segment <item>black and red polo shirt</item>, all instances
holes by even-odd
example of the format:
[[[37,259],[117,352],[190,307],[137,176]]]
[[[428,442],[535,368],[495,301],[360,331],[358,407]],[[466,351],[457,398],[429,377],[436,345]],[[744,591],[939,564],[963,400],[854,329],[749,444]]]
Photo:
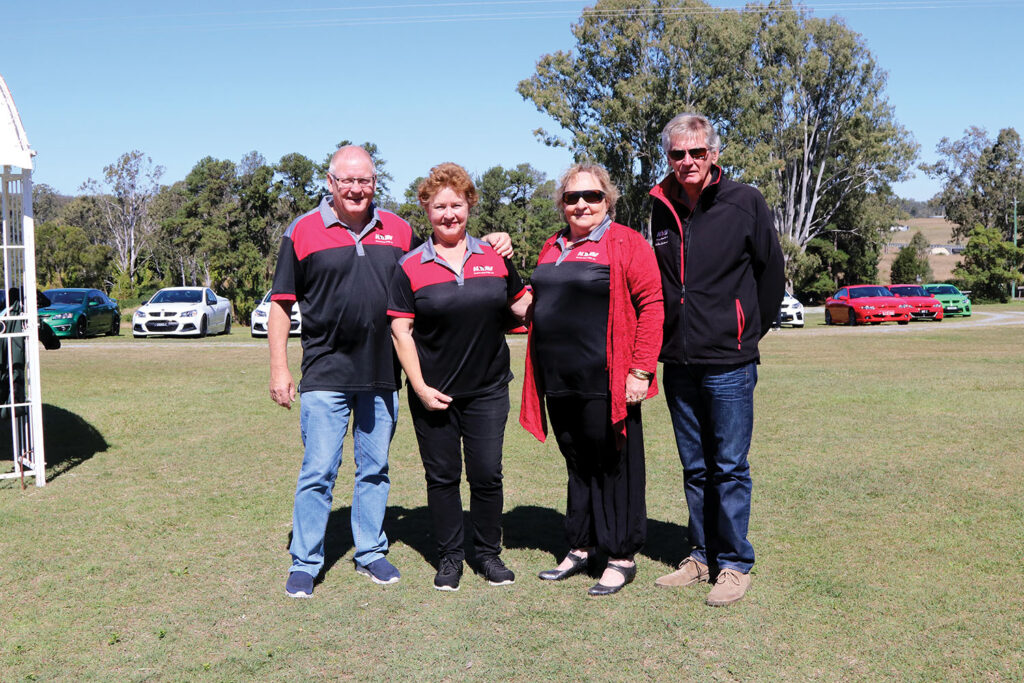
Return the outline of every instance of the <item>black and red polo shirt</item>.
[[[564,229],[552,246],[541,257],[531,279],[534,297],[533,312],[533,359],[541,374],[545,395],[606,398],[608,394],[607,328],[610,302],[610,261],[607,241],[602,239],[612,222],[608,217],[584,239],[572,243],[568,228]]]
[[[271,300],[298,302],[302,317],[302,374],[299,391],[356,391],[397,389],[398,367],[394,354],[387,314],[388,288],[398,260],[420,242],[408,224],[397,215],[372,207],[373,215],[368,225],[359,233],[352,231],[338,219],[333,210],[331,197],[325,197],[317,208],[299,217],[287,229],[282,239],[271,294]]]
[[[509,351],[504,335],[509,304],[525,295],[525,286],[511,262],[497,255],[490,246],[478,239],[467,235],[467,249],[461,267],[453,267],[437,254],[431,242],[427,241],[401,259],[391,280],[388,316],[414,319],[413,334],[425,383],[455,399],[486,393],[511,381]]]

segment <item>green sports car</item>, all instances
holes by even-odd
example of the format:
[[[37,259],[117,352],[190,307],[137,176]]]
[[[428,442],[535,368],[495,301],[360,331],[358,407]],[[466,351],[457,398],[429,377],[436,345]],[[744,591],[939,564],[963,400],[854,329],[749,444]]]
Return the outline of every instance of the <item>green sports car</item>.
[[[48,289],[43,293],[50,301],[49,305],[38,310],[39,323],[46,323],[58,337],[73,337],[82,338],[98,334],[115,335],[120,333],[121,317],[117,301],[110,298],[100,290],[83,288]]]
[[[943,312],[945,317],[956,315],[968,317],[971,315],[971,303],[969,298],[965,295],[956,287],[950,284],[936,284],[923,284],[925,290],[939,300],[943,307]]]

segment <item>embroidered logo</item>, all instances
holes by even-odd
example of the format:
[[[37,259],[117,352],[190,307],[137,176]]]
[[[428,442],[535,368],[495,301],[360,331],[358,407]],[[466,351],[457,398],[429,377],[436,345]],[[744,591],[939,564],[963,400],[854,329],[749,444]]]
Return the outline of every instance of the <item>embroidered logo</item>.
[[[575,253],[576,259],[581,260],[595,260],[600,256],[599,252],[593,251],[579,251]]]
[[[375,242],[380,243],[390,243],[394,241],[394,237],[395,236],[381,233],[375,233]]]
[[[488,265],[478,265],[473,267],[472,272],[475,274],[494,274],[494,266]]]
[[[669,235],[669,230],[662,230],[657,233],[655,237],[655,246],[662,246],[668,243]]]

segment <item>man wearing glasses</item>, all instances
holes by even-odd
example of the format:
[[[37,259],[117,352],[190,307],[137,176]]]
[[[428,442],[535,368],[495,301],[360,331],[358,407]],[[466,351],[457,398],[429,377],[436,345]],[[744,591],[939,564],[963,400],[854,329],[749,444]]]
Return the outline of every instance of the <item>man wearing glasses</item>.
[[[363,147],[347,146],[335,151],[328,168],[328,195],[317,208],[297,218],[283,235],[273,282],[268,327],[270,354],[270,395],[276,403],[288,409],[300,395],[300,425],[305,453],[296,488],[290,550],[292,562],[285,590],[290,597],[312,597],[314,580],[323,569],[325,534],[346,431],[351,420],[355,477],[351,516],[356,571],[383,585],[399,581],[399,571],[387,560],[388,540],[382,528],[389,491],[388,450],[396,425],[398,374],[386,311],[388,290],[397,260],[421,242],[404,219],[377,208],[373,202],[376,179],[374,163]],[[298,303],[303,318],[301,384],[297,389],[287,364],[287,346],[291,307]],[[509,235],[500,233],[484,237],[502,255],[511,255]]]
[[[684,485],[688,508],[690,552],[676,571],[656,580],[658,586],[671,588],[713,582],[706,604],[723,607],[742,599],[748,587],[755,553],[747,537],[752,486],[747,456],[753,427],[753,393],[757,379],[758,343],[774,321],[783,296],[785,280],[782,254],[772,216],[760,191],[728,179],[717,164],[721,140],[707,118],[689,112],[672,118],[661,134],[671,173],[653,189],[652,235],[662,281],[665,311],[664,334],[660,359],[664,365],[663,383],[684,473]]]

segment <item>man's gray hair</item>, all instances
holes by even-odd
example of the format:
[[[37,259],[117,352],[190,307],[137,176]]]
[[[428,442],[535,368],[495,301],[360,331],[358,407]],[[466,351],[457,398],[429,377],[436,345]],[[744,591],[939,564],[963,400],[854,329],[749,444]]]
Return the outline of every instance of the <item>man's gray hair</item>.
[[[671,148],[671,137],[676,136],[683,136],[704,137],[706,144],[710,150],[717,151],[720,147],[720,138],[714,127],[706,117],[696,113],[683,113],[674,117],[665,127],[662,132],[662,143],[663,149],[667,154]]]

